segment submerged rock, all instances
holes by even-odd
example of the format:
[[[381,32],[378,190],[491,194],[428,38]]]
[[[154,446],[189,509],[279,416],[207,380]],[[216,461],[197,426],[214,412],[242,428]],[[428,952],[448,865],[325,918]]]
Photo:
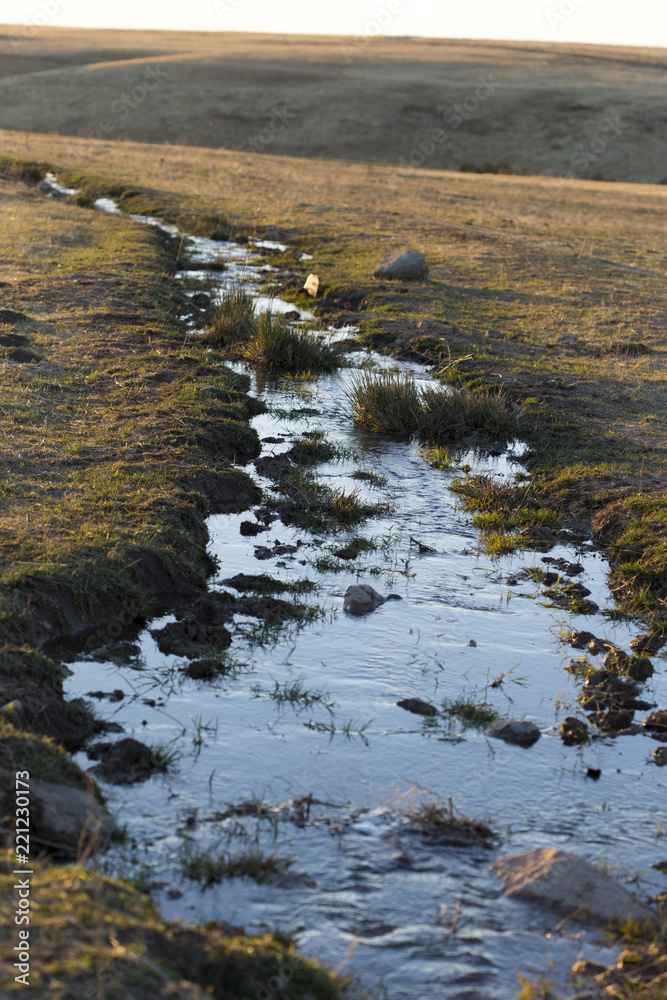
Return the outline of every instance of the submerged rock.
[[[367,584],[359,584],[349,586],[344,596],[343,610],[354,616],[362,616],[371,613],[383,604],[388,600],[400,600],[401,598],[397,595],[392,594],[386,598],[381,596],[373,587]]]
[[[75,856],[78,847],[94,841],[96,846],[104,849],[116,829],[115,821],[105,811],[93,794],[82,789],[30,778],[30,790],[31,830],[35,843],[43,846],[51,852]]]
[[[488,736],[501,739],[506,742],[525,747],[532,746],[540,737],[541,733],[539,727],[531,722],[523,720],[499,719],[492,723],[485,731]]]
[[[498,859],[489,868],[502,880],[505,893],[516,898],[539,902],[548,907],[556,909],[570,917],[596,924],[623,923],[629,920],[640,922],[655,922],[656,916],[652,910],[601,870],[578,855],[555,848],[535,848],[523,853]]]
[[[95,758],[101,756],[101,762],[93,768],[96,776],[112,784],[129,784],[148,779],[156,771],[164,770],[164,766],[155,757],[150,747],[132,738],[126,738],[114,743],[108,742],[96,744],[90,748],[89,755]]]
[[[656,765],[661,767],[667,765],[667,747],[660,747],[654,751],[653,758]]]
[[[423,254],[411,251],[397,251],[381,261],[374,271],[374,277],[389,280],[401,280],[405,281],[416,280],[424,280],[428,277],[429,269],[425,258]]]
[[[194,679],[203,680],[210,680],[219,675],[228,672],[228,667],[224,660],[214,657],[207,657],[192,661],[182,670],[185,675]]]
[[[397,706],[402,708],[412,713],[424,716],[436,716],[440,714],[437,708],[431,704],[418,698],[409,698],[396,702]]]
[[[344,560],[355,560],[360,554],[357,549],[349,547],[343,547],[332,552],[332,555]]]
[[[258,534],[269,530],[268,526],[255,522],[247,520],[241,522],[239,530],[242,536],[255,536]]]

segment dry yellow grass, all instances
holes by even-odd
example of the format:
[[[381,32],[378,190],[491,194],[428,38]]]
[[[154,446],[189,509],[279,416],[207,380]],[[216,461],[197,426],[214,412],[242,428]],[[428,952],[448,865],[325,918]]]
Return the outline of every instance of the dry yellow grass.
[[[581,45],[428,39],[285,36],[215,32],[210,33],[115,31],[45,28],[25,39],[20,28],[5,27],[0,38],[0,126],[16,130],[100,136],[166,144],[235,149],[306,158],[334,158],[395,165],[405,161],[430,168],[458,170],[462,163],[508,162],[514,167],[547,174],[603,175],[606,179],[658,182],[667,176],[667,142],[663,126],[667,56],[664,50]]]

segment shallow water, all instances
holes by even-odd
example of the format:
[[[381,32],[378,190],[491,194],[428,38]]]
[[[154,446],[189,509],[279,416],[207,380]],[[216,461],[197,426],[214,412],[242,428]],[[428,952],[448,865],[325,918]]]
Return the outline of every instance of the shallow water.
[[[361,976],[363,984],[390,998],[506,998],[515,994],[518,973],[542,973],[556,980],[580,952],[594,949],[595,936],[572,923],[555,932],[555,918],[528,904],[504,899],[488,866],[495,857],[542,845],[560,846],[641,874],[639,887],[648,894],[664,888],[664,876],[646,870],[665,853],[659,822],[667,775],[649,761],[657,743],[643,735],[602,738],[582,749],[564,747],[556,730],[564,715],[576,713],[577,684],[563,666],[579,652],[560,645],[563,628],[585,628],[626,648],[635,631],[600,614],[578,618],[550,606],[531,579],[509,587],[507,575],[541,561],[540,552],[492,560],[479,552],[478,537],[447,487],[460,470],[438,471],[419,458],[413,441],[365,433],[352,426],[343,395],[350,372],[304,384],[288,379],[253,387],[272,409],[252,421],[261,438],[283,438],[265,444],[263,454],[279,454],[304,430],[321,430],[345,451],[344,459],[316,467],[324,481],[394,505],[392,511],[370,519],[357,533],[384,541],[379,550],[362,555],[360,572],[318,572],[312,564],[334,541],[273,522],[269,530],[251,539],[238,532],[251,513],[209,518],[210,548],[222,567],[209,586],[218,591],[234,573],[268,573],[282,580],[316,579],[321,589],[304,599],[323,608],[320,621],[258,642],[252,619],[237,619],[230,653],[240,664],[235,675],[204,683],[179,675],[177,658],[160,654],[148,628],[140,637],[141,658],[131,667],[85,660],[72,665],[68,695],[120,689],[127,695],[120,703],[100,702],[100,712],[146,743],[171,743],[181,756],[176,770],[134,787],[103,786],[132,840],[109,854],[121,864],[147,864],[163,886],[156,893],[163,915],[191,920],[223,919],[253,930],[279,928],[293,935],[301,951]],[[296,860],[288,872],[262,884],[236,878],[204,891],[178,875],[177,860],[185,835],[198,845],[246,849],[253,845]],[[531,719],[541,727],[542,738],[530,749],[511,746],[454,722],[431,727],[395,705],[401,698],[418,697],[434,703],[463,694],[484,698],[503,716]],[[451,799],[457,811],[488,820],[500,837],[494,847],[448,845],[411,830],[403,812],[420,799]],[[193,262],[224,258],[229,267],[215,276],[223,287],[241,275],[250,283],[267,278],[261,258],[245,249],[195,238],[187,248]],[[581,560],[586,569],[580,578],[602,610],[613,606],[605,582],[607,566],[597,553],[559,545],[547,555]],[[343,593],[356,579],[400,596],[364,619],[351,618],[342,611]],[[507,476],[520,467],[519,447],[496,460],[469,453],[458,464]],[[287,682],[300,682],[320,699],[307,708],[276,702],[268,693]],[[656,675],[646,686],[646,699],[665,704],[665,660],[655,657]],[[254,549],[277,542],[299,545],[297,551],[258,561]],[[386,486],[374,490],[349,475],[359,467],[387,477]],[[230,804],[262,802],[262,815],[221,816]],[[318,416],[290,418],[286,414],[301,407],[318,410]],[[307,795],[314,800],[307,815],[294,806]],[[362,359],[379,366],[395,363],[367,354]],[[589,766],[602,769],[598,782],[585,777]],[[422,555],[410,537],[437,551]],[[409,365],[418,378],[429,378],[424,368]],[[167,616],[149,624],[153,629],[172,619]]]

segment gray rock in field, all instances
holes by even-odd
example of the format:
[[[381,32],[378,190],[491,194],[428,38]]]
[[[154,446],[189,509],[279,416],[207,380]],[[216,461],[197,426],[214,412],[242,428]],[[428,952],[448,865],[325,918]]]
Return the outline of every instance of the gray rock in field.
[[[489,867],[502,880],[504,891],[511,897],[538,902],[578,920],[600,925],[611,923],[623,923],[630,919],[639,922],[655,922],[656,916],[652,910],[599,868],[573,853],[554,848],[536,848],[516,855],[500,858]]]
[[[419,281],[428,278],[429,270],[424,254],[411,251],[397,251],[386,258],[378,265],[373,273],[375,277],[387,280]]]
[[[319,286],[319,278],[315,273],[309,274],[303,287],[308,294],[313,297],[317,297]]]
[[[383,604],[387,599],[383,597],[371,586],[367,584],[350,585],[344,595],[343,610],[354,616],[362,616],[371,613]]]
[[[117,826],[93,795],[81,789],[31,778],[29,791],[31,816],[31,831],[35,842],[53,853],[75,855],[79,847],[87,847],[93,840],[98,847],[105,848]]]
[[[492,723],[486,730],[486,734],[491,737],[501,739],[506,742],[525,747],[532,746],[540,737],[540,730],[534,723],[508,719],[500,719]]]

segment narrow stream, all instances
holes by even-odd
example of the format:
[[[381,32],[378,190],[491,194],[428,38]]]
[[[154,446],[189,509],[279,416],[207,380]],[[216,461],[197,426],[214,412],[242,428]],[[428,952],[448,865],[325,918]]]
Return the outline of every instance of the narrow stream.
[[[136,640],[141,653],[124,666],[88,659],[71,664],[67,696],[122,690],[122,701],[100,700],[98,711],[147,744],[169,744],[180,759],[167,774],[133,786],[101,785],[130,836],[105,859],[122,870],[147,864],[163,916],[191,921],[227,920],[254,932],[279,928],[293,936],[300,951],[356,975],[374,995],[390,998],[505,1000],[515,994],[519,971],[557,981],[582,952],[610,962],[613,956],[593,933],[571,923],[554,932],[554,915],[504,897],[488,866],[496,857],[538,846],[559,846],[639,876],[639,890],[651,894],[664,889],[664,877],[649,867],[666,853],[659,821],[667,776],[649,759],[657,744],[645,735],[598,738],[582,748],[564,746],[557,732],[560,720],[577,712],[578,685],[564,665],[579,653],[560,642],[566,628],[584,628],[627,649],[635,630],[602,614],[577,618],[551,605],[521,568],[546,565],[542,553],[527,552],[494,560],[480,553],[477,535],[447,489],[460,468],[441,472],[420,459],[413,440],[368,434],[353,426],[344,395],[352,370],[313,381],[253,379],[253,392],[268,404],[269,412],[253,419],[266,455],[281,454],[305,431],[320,431],[340,449],[336,460],[316,467],[323,481],[393,506],[354,531],[332,538],[273,523],[254,538],[239,532],[252,513],[209,517],[210,551],[221,563],[210,590],[232,590],[223,581],[239,573],[266,573],[287,583],[308,578],[319,586],[302,600],[321,609],[318,619],[302,627],[260,635],[254,619],[237,617],[229,655],[234,671],[213,681],[191,680],[178,670],[184,661],[160,653],[151,632],[175,618],[154,619]],[[416,697],[436,704],[464,695],[489,702],[501,716],[532,720],[542,729],[538,743],[527,749],[503,743],[455,720],[433,723],[396,706],[400,699]],[[186,841],[196,848],[262,850],[294,861],[261,883],[237,877],[206,889],[181,876],[178,861]],[[456,811],[488,822],[499,838],[490,846],[451,843],[416,831],[404,816],[416,802],[451,799]],[[259,250],[194,237],[187,246],[191,264],[202,263],[201,278],[258,286],[270,269]],[[546,555],[583,563],[583,581],[602,610],[613,606],[605,582],[608,566],[590,546],[562,545]],[[365,618],[353,618],[342,611],[344,591],[356,581],[399,596]],[[506,477],[520,468],[521,445],[495,459],[469,452],[458,463]],[[320,561],[354,534],[374,539],[377,547],[333,571]],[[658,657],[643,698],[665,705],[665,662]],[[288,684],[309,692],[309,704],[276,699]],[[387,367],[395,361],[361,353],[350,359]],[[229,263],[225,272],[208,272],[205,264],[221,257]],[[359,468],[384,478],[372,483],[351,477]],[[269,493],[272,487],[251,465],[246,468]],[[427,369],[408,364],[416,378],[429,379]],[[587,777],[588,768],[600,768],[599,781]],[[82,752],[77,759],[85,768],[94,763]],[[181,272],[191,285],[198,271]],[[273,299],[271,309],[294,308]],[[436,551],[423,553],[411,538]]]

